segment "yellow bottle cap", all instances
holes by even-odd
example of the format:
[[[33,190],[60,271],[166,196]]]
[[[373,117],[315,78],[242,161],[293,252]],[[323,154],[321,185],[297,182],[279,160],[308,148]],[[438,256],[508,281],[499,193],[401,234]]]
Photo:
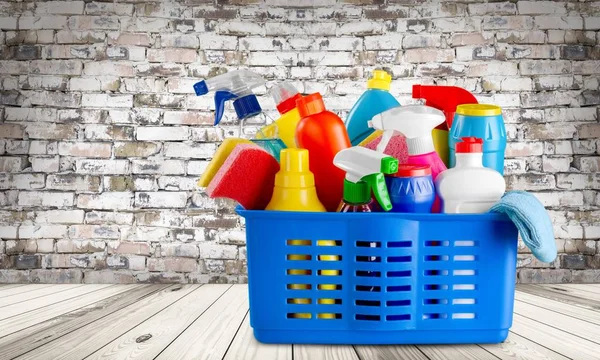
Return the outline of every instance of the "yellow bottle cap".
[[[456,110],[456,114],[468,116],[492,116],[501,115],[502,111],[500,107],[495,105],[487,104],[463,104],[457,106]]]
[[[293,188],[299,188],[312,187],[315,185],[314,180],[314,176],[309,169],[309,152],[305,149],[288,149],[290,148],[281,150],[280,155],[280,170],[277,174],[275,180],[275,186]]]
[[[386,71],[382,70],[375,70],[372,72],[372,76],[367,82],[367,88],[372,89],[389,90],[391,82],[391,76]]]

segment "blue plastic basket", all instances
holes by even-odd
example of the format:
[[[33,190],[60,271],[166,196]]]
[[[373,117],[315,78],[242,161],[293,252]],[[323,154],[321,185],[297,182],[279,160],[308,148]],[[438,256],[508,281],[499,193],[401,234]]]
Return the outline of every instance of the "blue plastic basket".
[[[246,211],[238,208],[238,213],[246,219],[249,284],[250,320],[256,339],[264,343],[366,344],[485,343],[498,343],[504,340],[512,323],[517,247],[517,230],[507,217],[497,214],[461,215],[382,213],[314,213],[259,211]],[[335,246],[319,246],[318,240],[335,240]],[[292,260],[295,254],[309,255],[310,260]],[[323,261],[325,255],[337,255],[340,261]],[[304,275],[293,275],[293,268],[306,270]],[[339,270],[334,277],[321,270]],[[293,284],[304,284],[306,289],[293,289]],[[298,304],[292,299],[305,299],[306,304]],[[300,246],[292,240],[306,240]],[[319,299],[328,299],[325,305]]]

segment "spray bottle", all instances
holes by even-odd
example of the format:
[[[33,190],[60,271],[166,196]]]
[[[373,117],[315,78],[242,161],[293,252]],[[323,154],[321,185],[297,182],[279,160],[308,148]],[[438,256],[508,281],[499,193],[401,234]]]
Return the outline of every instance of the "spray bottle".
[[[251,90],[264,85],[265,81],[262,77],[248,70],[237,70],[230,72],[197,82],[193,87],[197,96],[201,96],[206,94],[211,91],[215,91],[215,95],[214,99],[215,103],[215,126],[219,124],[224,113],[225,102],[233,99],[233,105],[236,112],[240,127],[240,136],[244,136],[243,127],[243,120],[256,116],[262,113],[262,109],[255,94]],[[275,137],[266,139],[254,139],[252,141],[263,148],[279,160],[279,153],[285,146],[280,138]]]
[[[298,123],[301,119],[298,109],[295,102],[303,97],[292,84],[288,82],[282,82],[277,84],[270,90],[270,94],[275,102],[277,109],[281,115],[275,122],[260,129],[256,136],[257,139],[268,138],[274,138],[279,136],[287,148],[296,148],[295,134]]]
[[[443,171],[448,169],[435,150],[431,133],[435,127],[444,122],[445,117],[443,112],[434,108],[423,105],[410,105],[406,106],[393,108],[375,116],[369,123],[369,126],[379,130],[383,130],[382,140],[377,147],[377,152],[382,152],[387,146],[387,144],[396,131],[402,133],[406,138],[409,156],[408,163],[418,165],[429,165],[431,168],[431,172],[433,180]],[[433,207],[432,212],[439,212],[440,206],[439,197],[437,197]]]
[[[432,131],[432,135],[436,151],[447,166],[451,166],[449,151],[449,136],[448,132],[452,125],[453,120],[458,105],[465,104],[478,104],[477,99],[468,91],[462,88],[454,86],[420,85],[413,85],[412,92],[412,97],[416,99],[425,99],[425,105],[433,107],[444,112],[446,121],[439,125]]]
[[[342,150],[336,154],[333,162],[335,166],[346,172],[344,183],[343,199],[338,209],[338,212],[373,212],[377,210],[374,206],[371,193],[373,193],[379,204],[384,211],[388,211],[393,208],[387,190],[384,174],[394,174],[398,169],[398,160],[394,158],[364,147],[356,146]]]

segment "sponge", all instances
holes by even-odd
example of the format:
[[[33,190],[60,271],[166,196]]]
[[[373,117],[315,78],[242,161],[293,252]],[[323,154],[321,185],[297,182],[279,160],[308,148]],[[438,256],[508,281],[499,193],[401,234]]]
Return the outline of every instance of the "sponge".
[[[237,201],[244,209],[251,210],[263,210],[267,205],[271,199],[274,187],[275,177],[280,168],[278,163],[273,156],[258,146],[253,144],[238,144],[233,150],[211,180],[206,190],[207,194],[212,198],[228,198]]]
[[[216,173],[236,146],[236,145],[241,144],[253,144],[250,140],[239,138],[226,138],[222,143],[217,150],[213,158],[210,162],[206,169],[203,173],[198,182],[198,187],[207,187],[213,178]]]
[[[406,164],[408,161],[408,148],[406,143],[406,139],[403,135],[400,134],[392,136],[384,152],[385,154],[393,157],[397,159],[400,164]],[[380,135],[365,145],[363,146],[376,151],[377,146],[381,140],[381,133]]]

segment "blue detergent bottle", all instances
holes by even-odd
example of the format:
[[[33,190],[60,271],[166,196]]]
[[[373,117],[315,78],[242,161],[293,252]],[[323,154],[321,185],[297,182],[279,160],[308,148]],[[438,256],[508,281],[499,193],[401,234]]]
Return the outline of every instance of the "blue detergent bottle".
[[[345,123],[352,146],[358,145],[367,137],[374,132],[374,129],[368,127],[368,123],[374,116],[389,109],[400,106],[399,102],[389,92],[391,81],[391,76],[386,72],[382,70],[373,70],[372,77],[368,80],[367,85],[368,90],[363,93],[351,110],[345,122]]]

